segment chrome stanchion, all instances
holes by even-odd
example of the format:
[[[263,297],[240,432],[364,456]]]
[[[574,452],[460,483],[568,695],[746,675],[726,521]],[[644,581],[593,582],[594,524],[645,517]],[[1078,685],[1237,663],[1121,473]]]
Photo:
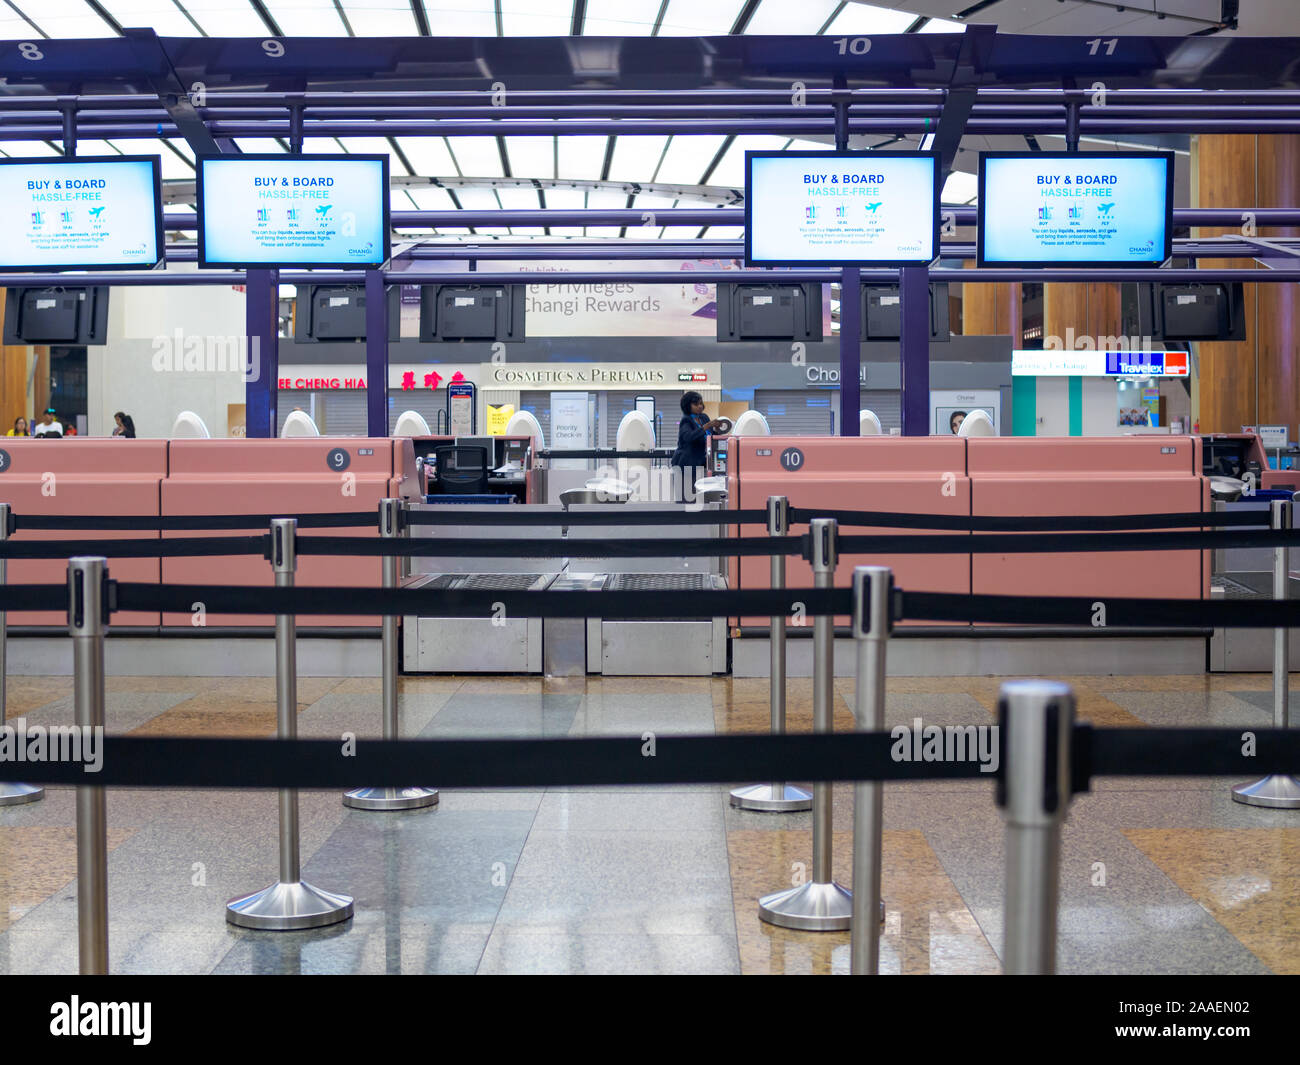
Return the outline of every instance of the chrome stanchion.
[[[851,893],[832,880],[832,783],[827,781],[813,784],[813,877],[811,881],[761,898],[759,902],[759,919],[782,927],[814,931],[847,930],[851,921]],[[833,617],[818,614],[814,621],[814,731],[820,733],[833,732]],[[836,521],[832,519],[813,519],[810,524],[814,586],[819,589],[832,589],[836,562]]]
[[[349,791],[342,797],[344,805],[352,808],[376,811],[405,810],[430,807],[438,804],[438,791],[431,788],[413,787],[361,787]],[[385,615],[382,620],[381,667],[382,673],[383,739],[390,740],[400,739],[398,699],[398,653],[397,620],[395,616]],[[383,499],[379,505],[379,526],[381,538],[399,538],[405,528],[403,500]],[[383,588],[397,589],[399,556],[382,556]]]
[[[853,875],[850,972],[855,975],[874,975],[878,973],[880,924],[884,919],[884,902],[881,897],[883,790],[881,781],[858,781],[854,788]],[[888,567],[858,566],[853,573],[853,633],[856,643],[855,720],[858,731],[882,732],[885,726],[886,652],[892,624],[891,602],[893,585],[892,571]]]
[[[730,804],[739,808],[769,812],[803,811],[812,808],[812,796],[808,790],[786,783],[775,782],[738,787],[730,792]],[[771,735],[781,735],[785,732],[786,709],[786,615],[773,615],[770,619],[770,684]],[[774,537],[786,537],[789,531],[788,500],[786,496],[770,496],[767,501],[768,534]],[[786,558],[781,553],[771,556],[771,589],[782,590],[785,586]]]
[[[1074,725],[1075,699],[1070,686],[1055,682],[1029,680],[1004,683],[999,698],[999,744],[1005,764],[997,781],[997,800],[1006,823],[1006,865],[1003,967],[1007,975],[1050,975],[1055,974],[1060,841],[1061,828],[1071,799],[1071,738]]]
[[[103,734],[105,701],[104,666],[104,637],[107,626],[107,606],[104,590],[107,574],[105,557],[73,557],[68,564],[69,633],[72,638],[74,662],[74,701],[75,723],[82,733],[83,748],[91,729]],[[106,802],[104,787],[76,787],[76,828],[79,972],[83,975],[105,975],[108,971]]]
[[[278,882],[256,893],[231,899],[226,906],[226,921],[240,927],[269,930],[297,930],[333,924],[353,917],[353,899],[349,896],[327,892],[301,881],[298,790],[284,787],[279,792],[279,853],[280,873]],[[293,740],[297,737],[296,620],[293,614],[276,615],[277,719],[277,738]],[[296,519],[282,518],[271,520],[271,560],[277,587],[293,588],[296,565]]]
[[[1283,774],[1272,774],[1253,782],[1237,785],[1232,788],[1233,801],[1254,806],[1290,809],[1300,808],[1300,778]],[[1289,728],[1289,629],[1284,626],[1274,629],[1273,682],[1274,728]],[[1289,597],[1289,574],[1288,545],[1274,547],[1273,599],[1286,601]],[[1275,530],[1290,530],[1293,526],[1294,503],[1289,500],[1272,500],[1270,504],[1270,527]]]
[[[43,787],[19,783],[0,783],[0,806],[15,805],[37,801],[44,797],[45,791]],[[7,712],[7,613],[0,609],[0,728],[4,728]],[[8,540],[11,508],[8,503],[0,503],[0,544]],[[7,582],[7,559],[0,555],[0,588]]]

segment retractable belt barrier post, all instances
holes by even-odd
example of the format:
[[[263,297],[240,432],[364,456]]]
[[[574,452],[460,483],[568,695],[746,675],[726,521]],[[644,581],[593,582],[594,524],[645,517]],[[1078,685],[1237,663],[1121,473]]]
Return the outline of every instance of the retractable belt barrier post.
[[[75,724],[81,733],[83,750],[96,729],[102,737],[105,720],[104,641],[108,615],[106,558],[100,557],[74,557],[68,563],[69,631],[73,643]],[[76,824],[79,972],[83,975],[103,975],[108,973],[106,803],[104,787],[76,787]]]
[[[730,805],[745,809],[769,812],[803,811],[812,808],[812,797],[809,791],[788,783],[775,782],[768,784],[749,785],[731,790]],[[769,682],[771,721],[771,735],[781,735],[785,732],[786,710],[786,616],[773,614],[770,619],[770,675]],[[768,533],[773,537],[789,536],[789,505],[786,496],[772,496],[767,499]],[[785,556],[776,552],[770,559],[771,590],[782,590],[785,586]]]
[[[1006,823],[1006,854],[1003,964],[1006,975],[1051,975],[1055,973],[1061,827],[1071,799],[1071,737],[1074,729],[1075,697],[1070,686],[1055,682],[1029,680],[1004,683],[999,698],[999,736],[1003,774],[997,778],[997,800]]]
[[[227,922],[241,927],[263,930],[297,930],[334,924],[353,917],[353,898],[324,891],[301,881],[300,862],[298,789],[282,787],[279,791],[279,881],[260,891],[228,901],[226,909]],[[295,740],[297,732],[296,647],[296,620],[293,614],[277,614],[276,619],[276,644],[277,738]],[[292,587],[296,568],[296,519],[272,519],[271,524],[271,561],[277,587]]]
[[[1289,809],[1300,808],[1300,778],[1283,774],[1272,774],[1253,782],[1237,785],[1232,788],[1233,801],[1254,806]],[[1283,625],[1274,630],[1273,681],[1274,727],[1284,729],[1289,727],[1289,678],[1290,630]],[[1289,597],[1289,548],[1284,545],[1274,547],[1273,596],[1275,601],[1286,601]],[[1275,530],[1291,530],[1294,524],[1294,503],[1290,500],[1272,500],[1270,504],[1270,529]]]
[[[832,880],[832,783],[816,782],[813,789],[813,880],[761,898],[759,902],[759,919],[782,927],[813,931],[847,930],[850,926],[852,907],[850,892]],[[814,733],[833,732],[833,616],[818,614],[814,621]],[[822,589],[832,588],[837,558],[836,545],[837,523],[832,519],[815,519],[810,522],[811,557],[815,588]]]
[[[342,800],[345,806],[362,810],[385,811],[427,808],[438,804],[438,793],[436,789],[414,786],[410,787],[362,787],[347,791]],[[381,659],[383,716],[382,727],[384,740],[400,739],[398,695],[398,661],[397,616],[384,615],[382,621]],[[405,504],[402,500],[390,498],[379,503],[379,530],[382,537],[398,537],[403,533]],[[383,587],[387,590],[397,589],[398,583],[398,556],[382,556]]]
[[[0,806],[16,805],[41,800],[45,793],[43,787],[17,783],[0,783]],[[7,714],[7,612],[0,610],[0,729],[5,726]],[[0,544],[8,539],[11,513],[11,506],[6,503],[0,503]],[[7,559],[0,555],[0,588],[5,585],[7,578]]]
[[[860,781],[854,784],[853,871],[850,973],[857,975],[878,974],[880,924],[885,920],[885,908],[881,893],[882,855],[883,786],[880,781]],[[858,731],[882,732],[885,726],[886,652],[892,624],[893,573],[888,567],[858,566],[853,573],[854,602],[852,628],[856,646],[855,721]]]

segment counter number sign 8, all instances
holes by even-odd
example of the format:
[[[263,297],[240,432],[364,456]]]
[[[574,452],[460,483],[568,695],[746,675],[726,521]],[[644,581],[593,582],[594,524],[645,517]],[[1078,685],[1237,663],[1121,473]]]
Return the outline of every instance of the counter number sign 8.
[[[332,448],[327,455],[327,468],[334,472],[340,472],[347,469],[350,464],[350,455],[344,448]]]

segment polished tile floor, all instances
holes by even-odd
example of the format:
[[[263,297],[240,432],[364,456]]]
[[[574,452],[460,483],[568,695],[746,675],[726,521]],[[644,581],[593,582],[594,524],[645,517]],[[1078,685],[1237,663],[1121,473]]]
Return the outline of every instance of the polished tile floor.
[[[110,791],[110,968],[122,973],[819,973],[848,971],[848,933],[786,932],[758,921],[756,897],[785,887],[812,858],[809,814],[759,814],[732,809],[722,786],[449,792],[434,811],[382,815],[345,809],[336,793],[302,793],[303,874],[312,884],[356,897],[356,918],[329,929],[297,933],[239,931],[225,923],[223,902],[271,882],[276,866],[276,801],[271,792]],[[1065,973],[1300,973],[1300,815],[1233,804],[1224,779],[1099,780],[1072,808],[1063,839],[1059,959]],[[1002,829],[989,782],[899,784],[886,788],[883,886],[887,911],[880,966],[885,973],[998,973],[1002,933]],[[766,680],[654,678],[439,678],[402,678],[403,730],[407,735],[501,737],[764,731],[768,725]],[[0,972],[73,974],[77,968],[73,791],[56,787],[41,803],[0,809]],[[274,688],[271,679],[112,678],[106,682],[109,732],[156,735],[267,735],[275,728]],[[1268,676],[1059,678],[1074,684],[1082,717],[1100,726],[1267,725],[1271,720]],[[996,678],[893,678],[887,699],[887,723],[990,724],[999,683]],[[302,736],[379,735],[379,681],[303,678],[298,685]],[[35,724],[71,723],[71,679],[12,677],[7,712]],[[836,879],[850,885],[851,787],[834,792]],[[793,680],[788,698],[791,730],[811,728],[811,683]],[[836,727],[850,729],[853,681],[836,681]]]

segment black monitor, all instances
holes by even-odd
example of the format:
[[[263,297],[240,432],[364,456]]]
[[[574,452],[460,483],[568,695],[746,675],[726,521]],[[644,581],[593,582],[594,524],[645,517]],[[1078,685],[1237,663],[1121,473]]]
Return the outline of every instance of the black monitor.
[[[366,291],[363,285],[343,286],[299,285],[294,322],[294,339],[297,344],[327,341],[352,342],[364,341],[366,337]],[[386,286],[388,334],[390,341],[400,340],[400,290],[398,286]]]
[[[897,341],[901,339],[901,298],[898,284],[873,284],[862,284],[861,336],[864,341]],[[948,342],[950,336],[949,295],[947,282],[929,283],[929,305],[930,339],[937,342]]]
[[[437,479],[433,490],[435,494],[487,494],[489,466],[491,450],[479,445],[458,444],[438,446],[434,451]]]
[[[1237,341],[1245,339],[1245,304],[1243,283],[1209,282],[1188,284],[1160,283],[1128,283],[1121,286],[1121,324],[1125,336],[1165,341]]]
[[[719,284],[717,288],[717,341],[724,342],[769,340],[784,341],[822,341],[823,335],[822,285],[816,282],[804,284]]]
[[[422,285],[421,290],[419,339],[423,341],[492,341],[517,342],[525,340],[525,285],[482,286],[461,284],[453,285]]]
[[[81,287],[58,287],[9,289],[6,297],[3,333],[3,344],[104,345],[107,341],[109,286]]]

